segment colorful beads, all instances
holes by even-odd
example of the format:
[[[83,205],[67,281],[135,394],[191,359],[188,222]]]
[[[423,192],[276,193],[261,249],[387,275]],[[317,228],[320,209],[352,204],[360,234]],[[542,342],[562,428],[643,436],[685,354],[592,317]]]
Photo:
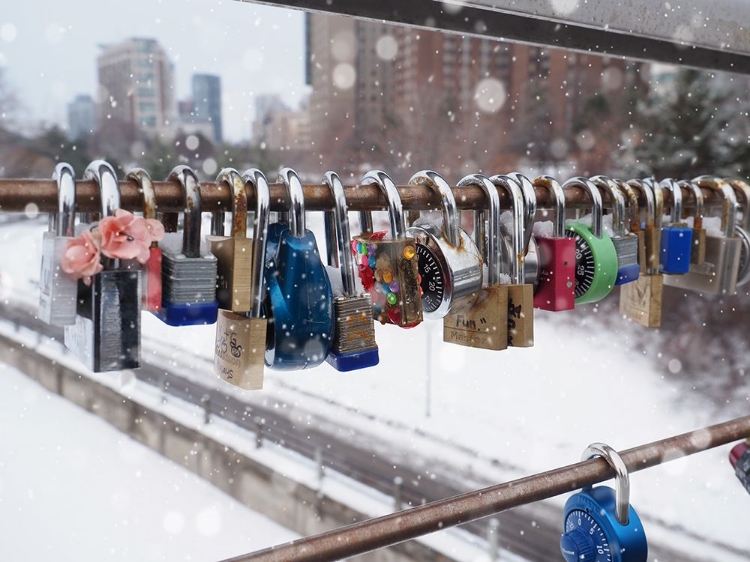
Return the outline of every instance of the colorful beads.
[[[416,254],[416,250],[414,246],[406,246],[403,251],[403,256],[407,259],[413,259]]]
[[[371,241],[379,239],[374,236],[367,241],[353,241],[351,245],[352,252],[359,257],[359,276],[365,289],[371,294],[373,303],[376,308],[387,308],[389,316],[399,301],[398,294],[400,290],[400,285],[397,279],[394,279],[395,268],[397,264],[393,262],[387,251],[377,252],[378,244]],[[403,256],[412,259],[416,254],[415,246],[407,246],[403,251]]]
[[[398,302],[398,298],[396,294],[392,292],[387,295],[386,299],[389,305],[393,306],[394,305]]]

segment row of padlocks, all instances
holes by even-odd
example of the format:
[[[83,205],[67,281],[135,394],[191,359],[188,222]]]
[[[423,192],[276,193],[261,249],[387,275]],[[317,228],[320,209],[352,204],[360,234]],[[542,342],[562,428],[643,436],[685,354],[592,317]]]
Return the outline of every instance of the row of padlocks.
[[[119,209],[119,182],[108,163],[96,160],[87,167],[83,179],[95,179],[101,191],[101,222],[91,224],[81,216],[76,237],[75,176],[71,166],[59,163],[54,174],[59,190],[58,213],[50,215],[50,231],[44,235],[39,316],[48,323],[65,326],[65,344],[94,372],[138,367],[140,363],[140,311],[149,310],[170,326],[217,323],[215,370],[224,380],[246,389],[261,389],[264,365],[278,370],[300,370],[328,362],[342,372],[378,364],[373,320],[407,329],[425,320],[443,320],[445,342],[492,350],[533,346],[533,308],[558,312],[604,299],[616,284],[621,286],[621,312],[645,326],[660,325],[662,285],[715,294],[731,294],[750,278],[749,184],[703,176],[690,181],[616,180],[602,176],[573,178],[561,184],[547,175],[531,181],[519,173],[492,176],[468,175],[453,188],[437,173],[423,170],[410,178],[411,185],[426,185],[440,195],[443,220],[419,218],[407,225],[398,189],[386,172],[372,171],[361,182],[378,186],[389,204],[390,232],[374,232],[370,213],[361,212],[362,233],[351,237],[345,189],[336,173],[328,172],[324,179],[336,202],[326,221],[329,267],[323,265],[314,236],[306,227],[303,187],[295,171],[285,167],[278,176],[288,191],[291,207],[271,223],[269,183],[259,170],[222,170],[216,182],[232,190],[232,232],[224,233],[224,213],[214,213],[211,236],[201,236],[200,183],[189,166],[177,166],[167,179],[181,184],[186,205],[180,244],[159,242],[154,185],[145,170],[135,169],[126,177],[141,186],[144,202],[144,219]],[[479,187],[486,194],[487,208],[475,212],[473,236],[463,230],[455,200],[465,186]],[[565,192],[578,188],[587,193],[591,214],[566,221]],[[702,188],[715,192],[724,200],[715,230],[704,228]],[[537,221],[536,189],[548,190],[554,203],[551,222]],[[248,185],[255,194],[253,239],[247,238]],[[683,217],[682,188],[693,194],[693,216]],[[511,201],[510,212],[501,213],[499,195],[504,190]],[[671,216],[663,220],[665,191],[670,193]],[[602,193],[606,193],[611,213],[603,215]],[[735,192],[741,193],[745,206],[738,206]]]

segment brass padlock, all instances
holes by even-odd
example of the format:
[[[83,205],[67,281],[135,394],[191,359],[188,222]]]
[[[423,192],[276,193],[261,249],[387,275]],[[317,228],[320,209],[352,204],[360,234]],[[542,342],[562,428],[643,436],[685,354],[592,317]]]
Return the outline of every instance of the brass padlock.
[[[443,318],[443,341],[468,347],[492,350],[502,350],[508,347],[508,284],[500,283],[504,265],[509,266],[510,260],[507,249],[501,238],[500,227],[500,199],[495,185],[487,178],[479,174],[474,174],[465,177],[459,181],[458,186],[477,186],[483,189],[489,203],[489,231],[485,245],[480,241],[477,245],[481,249],[486,248],[484,261],[487,266],[487,284],[481,288],[477,297],[470,309],[460,312],[450,312]],[[480,223],[484,221],[481,217],[476,217]]]
[[[222,309],[218,311],[215,345],[214,368],[215,373],[227,382],[246,390],[255,390],[263,388],[267,322],[263,308],[265,295],[264,268],[270,206],[270,189],[265,176],[258,169],[248,169],[241,177],[243,193],[245,183],[251,184],[254,189],[256,200],[253,235],[249,255],[249,282],[251,299],[247,311],[240,313]]]
[[[211,235],[206,238],[211,253],[217,258],[217,269],[216,299],[220,308],[237,312],[247,312],[251,307],[251,281],[253,241],[247,238],[247,195],[245,189],[245,183],[237,170],[230,168],[222,169],[216,179],[217,186],[228,185],[232,196],[232,225],[229,237],[223,233],[224,213],[219,211],[214,216]]]
[[[706,235],[706,252],[705,263],[698,265],[691,264],[690,271],[683,275],[665,275],[664,285],[713,294],[734,294],[736,290],[739,267],[740,253],[742,244],[735,231],[737,202],[734,191],[730,185],[723,180],[707,176],[701,176],[692,180],[698,187],[708,189],[715,192],[723,198],[721,225],[722,236]]]

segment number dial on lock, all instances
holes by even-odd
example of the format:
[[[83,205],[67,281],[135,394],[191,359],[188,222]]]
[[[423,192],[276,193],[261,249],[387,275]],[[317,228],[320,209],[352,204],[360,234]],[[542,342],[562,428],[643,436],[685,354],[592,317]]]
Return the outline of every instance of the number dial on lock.
[[[591,248],[584,238],[578,233],[570,231],[566,231],[566,236],[573,238],[575,242],[575,257],[576,261],[575,272],[575,297],[579,298],[588,292],[593,284],[595,272],[595,262],[593,253]]]
[[[428,312],[433,312],[438,309],[444,298],[445,284],[445,280],[444,275],[435,256],[425,245],[417,244],[418,265],[419,273],[421,280],[420,285],[422,292],[422,297],[423,309]]]
[[[561,549],[563,556],[567,562],[612,562],[612,555],[609,543],[600,525],[590,514],[582,510],[573,510],[568,515],[565,521],[565,534],[561,542]]]

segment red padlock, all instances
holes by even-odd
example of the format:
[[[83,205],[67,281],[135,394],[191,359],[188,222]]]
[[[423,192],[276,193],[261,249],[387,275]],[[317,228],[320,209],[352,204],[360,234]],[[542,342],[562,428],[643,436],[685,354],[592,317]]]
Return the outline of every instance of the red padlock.
[[[749,494],[750,492],[750,438],[744,442],[738,444],[730,450],[729,458],[730,462],[735,471],[736,475]]]
[[[534,307],[544,310],[553,311],[573,310],[575,305],[575,240],[565,236],[565,197],[561,185],[553,178],[547,175],[536,178],[533,182],[534,187],[540,187],[548,189],[552,194],[555,201],[555,213],[552,236],[535,236],[538,248],[539,270],[534,297]]]

